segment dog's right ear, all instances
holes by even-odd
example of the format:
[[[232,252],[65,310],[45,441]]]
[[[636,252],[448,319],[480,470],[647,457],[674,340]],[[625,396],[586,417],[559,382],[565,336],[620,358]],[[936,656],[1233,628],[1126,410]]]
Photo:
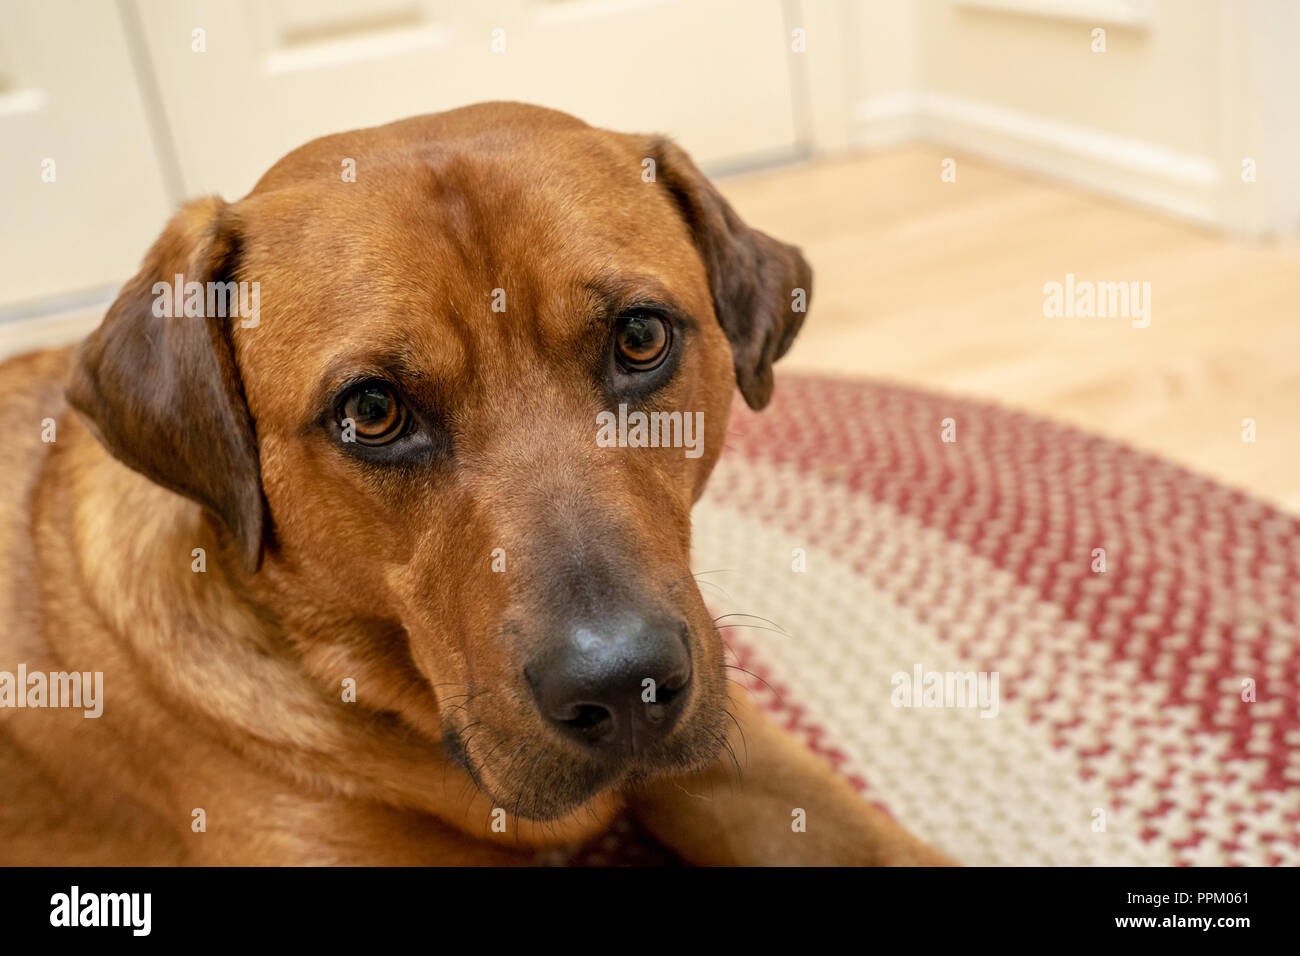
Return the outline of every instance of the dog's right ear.
[[[235,281],[240,249],[239,231],[229,206],[216,197],[187,202],[172,219],[146,256],[142,270],[126,283],[101,324],[80,347],[67,391],[68,400],[88,421],[97,438],[117,459],[159,484],[201,504],[219,518],[233,538],[246,570],[253,571],[260,565],[264,524],[264,506],[256,440],[233,352],[230,317],[186,316],[173,299],[174,283],[202,283]]]

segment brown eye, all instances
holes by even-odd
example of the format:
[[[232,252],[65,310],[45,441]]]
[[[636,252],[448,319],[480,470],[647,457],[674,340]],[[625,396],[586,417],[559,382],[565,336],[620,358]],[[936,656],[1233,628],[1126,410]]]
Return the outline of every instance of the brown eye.
[[[658,366],[667,355],[671,341],[670,325],[663,319],[652,314],[634,313],[620,319],[615,331],[615,345],[619,360],[627,369],[635,371],[648,371]]]
[[[356,440],[360,443],[371,445],[380,445],[388,443],[401,435],[406,421],[406,411],[390,388],[382,383],[367,383],[355,389],[347,395],[339,409],[340,424],[346,426],[346,419],[352,419]]]

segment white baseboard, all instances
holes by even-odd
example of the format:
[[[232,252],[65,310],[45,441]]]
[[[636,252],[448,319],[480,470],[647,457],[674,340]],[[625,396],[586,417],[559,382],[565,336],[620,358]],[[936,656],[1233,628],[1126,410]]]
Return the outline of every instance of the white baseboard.
[[[101,306],[76,309],[63,312],[0,323],[0,361],[15,355],[40,349],[68,344],[82,338],[99,325],[107,308],[106,304]]]
[[[924,104],[924,94],[909,92],[895,92],[870,98],[859,103],[854,115],[854,132],[850,138],[853,145],[866,148],[879,148],[895,145],[922,137],[922,112]]]
[[[1148,143],[954,96],[901,91],[862,101],[855,112],[854,145],[873,149],[919,139],[1076,184],[1200,224],[1222,226],[1220,169],[1212,158],[1181,153]]]

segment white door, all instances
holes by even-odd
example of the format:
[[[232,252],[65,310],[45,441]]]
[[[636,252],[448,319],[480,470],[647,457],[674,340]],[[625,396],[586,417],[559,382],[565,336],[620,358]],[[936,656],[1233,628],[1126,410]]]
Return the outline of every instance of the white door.
[[[109,288],[134,272],[167,215],[168,202],[117,7],[109,3],[81,3],[74,0],[6,0],[0,4],[0,244],[0,318],[23,311],[27,304],[56,295],[69,304],[81,297],[103,298]]]
[[[792,71],[802,69],[802,57],[794,54],[781,0],[402,0],[135,0],[162,98],[187,194],[214,192],[233,199],[246,193],[265,169],[287,151],[319,135],[486,100],[517,99],[562,109],[600,126],[673,135],[704,164],[716,167],[776,158],[797,149]]]

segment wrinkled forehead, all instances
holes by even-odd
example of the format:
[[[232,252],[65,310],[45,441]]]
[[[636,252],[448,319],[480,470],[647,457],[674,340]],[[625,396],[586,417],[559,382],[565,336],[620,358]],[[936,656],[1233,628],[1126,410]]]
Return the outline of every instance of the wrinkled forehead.
[[[704,270],[685,224],[668,194],[643,176],[639,157],[632,149],[568,150],[520,148],[471,154],[429,151],[358,165],[356,182],[311,182],[249,197],[240,203],[241,279],[259,282],[259,322],[236,337],[240,364],[249,385],[273,382],[277,398],[294,407],[310,401],[322,380],[343,375],[349,366],[380,372],[384,363],[399,362],[432,379],[470,380],[477,369],[526,361],[561,361],[595,341],[595,318],[621,308],[657,302],[702,318],[710,307]]]

